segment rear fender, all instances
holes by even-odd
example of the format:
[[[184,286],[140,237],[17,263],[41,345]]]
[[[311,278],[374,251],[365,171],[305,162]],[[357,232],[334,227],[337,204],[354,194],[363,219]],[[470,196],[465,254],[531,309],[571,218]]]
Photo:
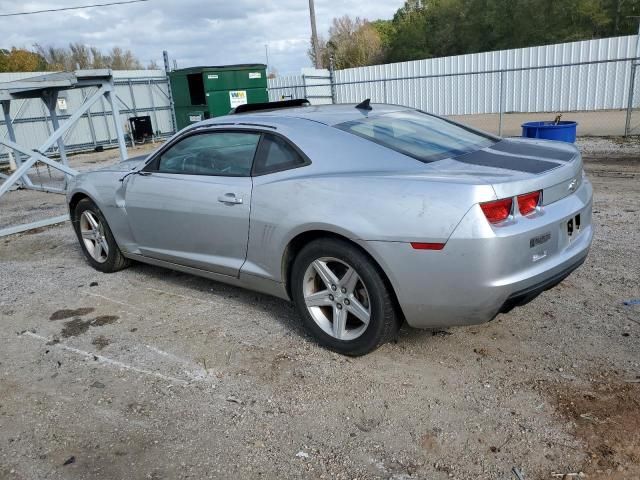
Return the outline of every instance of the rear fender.
[[[313,177],[284,178],[279,181],[254,179],[247,260],[243,269],[283,282],[281,264],[283,255],[290,240],[306,230],[323,230],[337,234],[357,242],[370,241],[401,242],[445,242],[471,206],[479,202],[495,199],[495,193],[490,185],[460,184],[427,181],[422,175],[347,174]]]

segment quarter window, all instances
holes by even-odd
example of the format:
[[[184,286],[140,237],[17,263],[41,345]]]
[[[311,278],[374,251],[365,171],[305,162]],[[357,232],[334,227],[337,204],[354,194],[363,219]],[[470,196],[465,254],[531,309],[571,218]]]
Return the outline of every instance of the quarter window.
[[[189,136],[171,147],[160,156],[157,166],[157,171],[163,173],[222,176],[250,176],[254,156],[260,137],[259,133],[228,132],[211,132]]]
[[[297,167],[307,164],[306,160],[284,139],[278,136],[269,134],[265,134],[260,145],[260,150],[254,171],[257,175],[279,171]]]

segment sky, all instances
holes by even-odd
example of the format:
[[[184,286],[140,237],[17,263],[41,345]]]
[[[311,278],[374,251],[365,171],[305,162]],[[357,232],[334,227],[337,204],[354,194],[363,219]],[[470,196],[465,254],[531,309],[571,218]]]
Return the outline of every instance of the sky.
[[[162,51],[166,49],[171,59],[175,59],[179,68],[200,65],[215,65],[241,63],[266,63],[265,43],[268,47],[270,68],[274,67],[280,75],[300,73],[300,68],[312,66],[307,55],[310,36],[308,0],[152,0],[143,3],[61,12],[0,18],[0,49],[15,46],[29,48],[36,43],[41,45],[67,46],[71,41],[99,47],[104,51],[116,46],[130,49],[146,66],[152,59],[162,66]],[[333,18],[344,15],[372,20],[380,18],[390,19],[404,0],[315,0],[316,14],[319,35],[326,34]],[[22,12],[106,2],[108,0],[80,0],[30,1],[0,0],[0,13]]]

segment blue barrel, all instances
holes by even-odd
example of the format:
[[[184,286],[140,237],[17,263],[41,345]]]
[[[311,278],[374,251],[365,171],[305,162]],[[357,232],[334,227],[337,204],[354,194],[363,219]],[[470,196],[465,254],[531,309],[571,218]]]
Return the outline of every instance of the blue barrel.
[[[554,121],[538,121],[534,122],[529,122],[522,124],[522,137],[531,138],[535,138],[553,140],[574,143],[576,139],[577,122],[569,121],[561,121],[556,124]]]

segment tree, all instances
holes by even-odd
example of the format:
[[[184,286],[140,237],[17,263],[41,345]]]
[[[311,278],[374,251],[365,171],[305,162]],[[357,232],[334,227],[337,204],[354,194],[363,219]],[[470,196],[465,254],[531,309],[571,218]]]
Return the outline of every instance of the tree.
[[[387,61],[402,61],[420,58],[427,58],[432,56],[430,47],[429,34],[426,28],[427,18],[427,14],[422,2],[417,0],[406,1],[404,6],[399,9],[394,16],[392,22],[394,26],[394,34],[390,39],[387,54]]]
[[[377,29],[365,19],[357,17],[353,19],[347,15],[339,18],[334,18],[329,31],[329,39],[325,40],[321,35],[318,40],[322,68],[329,68],[330,57],[333,56],[335,67],[339,69],[376,64],[383,60],[382,39]],[[315,65],[315,50],[310,47],[308,54]]]
[[[495,50],[516,48],[636,33],[637,24],[631,16],[640,14],[640,0],[412,0],[406,0],[404,5],[396,12],[390,26],[375,22],[384,38],[385,61],[393,62]]]
[[[46,60],[46,70],[53,71],[57,71],[72,70],[70,57],[67,53],[66,49],[49,46],[45,47],[38,44],[35,45],[36,51]]]
[[[0,72],[53,71],[71,71],[81,69],[101,69],[110,68],[116,70],[139,69],[143,68],[140,62],[130,50],[115,46],[108,54],[103,54],[99,48],[77,42],[70,43],[68,48],[50,46],[34,45],[34,51],[13,47],[9,50],[0,49]],[[157,63],[152,60],[147,69],[158,69]]]
[[[381,19],[370,22],[370,24],[377,32],[380,38],[381,43],[383,51],[386,53],[396,32],[395,30],[395,26],[392,20],[379,20]]]
[[[92,51],[86,45],[79,43],[70,43],[69,47],[70,55],[69,60],[74,69],[88,69],[93,67]]]
[[[91,46],[89,49],[92,62],[91,63],[93,69],[102,69],[107,68],[106,61],[105,57],[101,51],[96,47]]]
[[[107,63],[109,67],[115,70],[142,69],[142,65],[129,49],[125,50],[119,47],[113,47],[108,57]]]
[[[71,71],[79,69],[98,69],[111,68],[115,70],[137,69],[141,69],[142,65],[132,52],[115,46],[108,54],[103,54],[101,50],[96,47],[86,45],[79,43],[71,43],[68,48],[64,48],[49,46],[35,45],[36,51],[46,62],[46,70],[53,71]]]
[[[24,49],[13,47],[10,50],[0,49],[0,72],[25,72],[42,71],[46,69],[46,62],[43,57],[37,53]]]

